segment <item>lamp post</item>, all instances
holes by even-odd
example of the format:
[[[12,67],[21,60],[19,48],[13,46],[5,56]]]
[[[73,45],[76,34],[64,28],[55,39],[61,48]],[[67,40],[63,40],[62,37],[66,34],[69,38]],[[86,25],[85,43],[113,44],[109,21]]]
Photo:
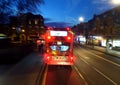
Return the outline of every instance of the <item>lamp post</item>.
[[[86,36],[87,31],[86,27],[87,29],[86,24],[85,22],[84,24],[84,16],[83,18],[82,16],[78,18],[79,21],[83,30],[83,34],[86,40],[87,40],[87,34]],[[87,41],[84,42],[87,44]]]
[[[82,17],[79,17],[79,21],[82,22],[84,22],[84,17],[80,16]]]
[[[111,3],[117,5],[118,4],[119,5],[120,4],[120,0],[111,0]]]

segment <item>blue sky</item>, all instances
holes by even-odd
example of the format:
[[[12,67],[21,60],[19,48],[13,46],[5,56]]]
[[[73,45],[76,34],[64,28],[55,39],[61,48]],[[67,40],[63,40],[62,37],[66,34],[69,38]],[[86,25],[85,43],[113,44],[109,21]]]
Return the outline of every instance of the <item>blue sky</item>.
[[[44,0],[45,2],[45,4],[40,6],[41,14],[43,17],[47,19],[45,22],[45,23],[49,23],[49,25],[53,25],[51,26],[59,24],[62,25],[60,24],[67,25],[75,25],[79,23],[79,22],[78,18],[82,16],[82,18],[83,16],[85,20],[84,21],[86,22],[93,18],[93,15],[96,14],[100,14],[110,9],[111,9],[117,5],[113,5],[111,2],[111,0]]]

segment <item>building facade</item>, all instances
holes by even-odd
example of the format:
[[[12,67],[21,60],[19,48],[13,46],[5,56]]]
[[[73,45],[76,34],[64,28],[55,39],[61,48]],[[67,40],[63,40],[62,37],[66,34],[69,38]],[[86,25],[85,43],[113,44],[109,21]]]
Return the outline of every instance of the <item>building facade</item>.
[[[21,41],[21,39],[28,40],[32,40],[39,37],[43,32],[44,34],[45,29],[43,28],[45,27],[44,24],[44,20],[43,16],[39,15],[35,15],[31,13],[24,13],[26,14],[21,14],[16,17],[17,16],[13,17],[15,16],[10,17],[10,22],[12,30],[13,36],[14,37],[19,37],[20,39]],[[13,37],[12,39],[14,39]]]
[[[85,36],[88,44],[92,44],[102,46],[109,46],[109,44],[112,44],[113,47],[120,47],[120,6],[119,6],[115,8],[114,8],[103,13],[98,15],[94,15],[92,19],[87,22],[81,23],[74,27],[74,31],[77,36],[80,35]]]
[[[90,35],[89,36],[91,35],[100,36],[105,40],[100,42],[102,43],[103,41],[104,43],[103,47],[104,46],[108,46],[106,45],[112,44],[113,47],[120,47],[120,43],[119,45],[120,41],[120,6],[118,7],[117,7],[108,11],[105,12],[99,15],[96,15],[92,18],[94,19],[92,19],[88,22],[89,26],[88,25],[89,29],[91,29],[89,32]]]

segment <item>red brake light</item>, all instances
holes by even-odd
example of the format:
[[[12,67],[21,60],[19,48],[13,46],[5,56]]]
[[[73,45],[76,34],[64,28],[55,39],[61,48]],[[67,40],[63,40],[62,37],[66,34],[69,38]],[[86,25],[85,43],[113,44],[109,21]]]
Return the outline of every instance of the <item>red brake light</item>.
[[[50,30],[50,27],[46,28],[49,30]]]
[[[69,32],[70,28],[69,27],[66,28]]]
[[[51,38],[51,36],[49,36],[46,38],[50,40]]]
[[[71,60],[73,60],[73,57],[70,57]]]
[[[54,38],[55,37],[53,37],[49,35],[47,35],[46,38],[46,42],[52,42]]]
[[[69,55],[69,59],[72,63],[74,60],[74,55],[70,54],[72,55]]]
[[[47,30],[51,30],[53,28],[51,27],[47,27]]]
[[[50,58],[50,56],[47,56],[47,60],[51,59]]]
[[[66,38],[69,40],[72,38],[69,36]]]
[[[69,36],[66,37],[68,42],[72,42],[72,38]]]
[[[52,56],[48,54],[44,54],[44,59],[47,64],[51,59]]]

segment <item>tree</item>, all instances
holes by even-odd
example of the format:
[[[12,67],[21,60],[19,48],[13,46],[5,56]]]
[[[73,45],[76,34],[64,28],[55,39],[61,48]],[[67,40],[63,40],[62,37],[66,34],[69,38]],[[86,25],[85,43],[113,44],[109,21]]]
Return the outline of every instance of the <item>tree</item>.
[[[6,24],[8,21],[8,17],[11,13],[12,14],[11,4],[12,6],[11,0],[0,0],[0,24]]]
[[[8,17],[11,15],[16,15],[17,14],[29,12],[34,13],[38,11],[40,12],[39,8],[40,4],[44,3],[44,0],[0,0],[0,24],[4,24],[8,22]]]
[[[39,8],[40,4],[43,4],[44,2],[44,0],[17,0],[17,4],[16,5],[18,11],[18,15],[20,13],[27,12],[31,12],[31,13],[39,11],[40,12]]]

